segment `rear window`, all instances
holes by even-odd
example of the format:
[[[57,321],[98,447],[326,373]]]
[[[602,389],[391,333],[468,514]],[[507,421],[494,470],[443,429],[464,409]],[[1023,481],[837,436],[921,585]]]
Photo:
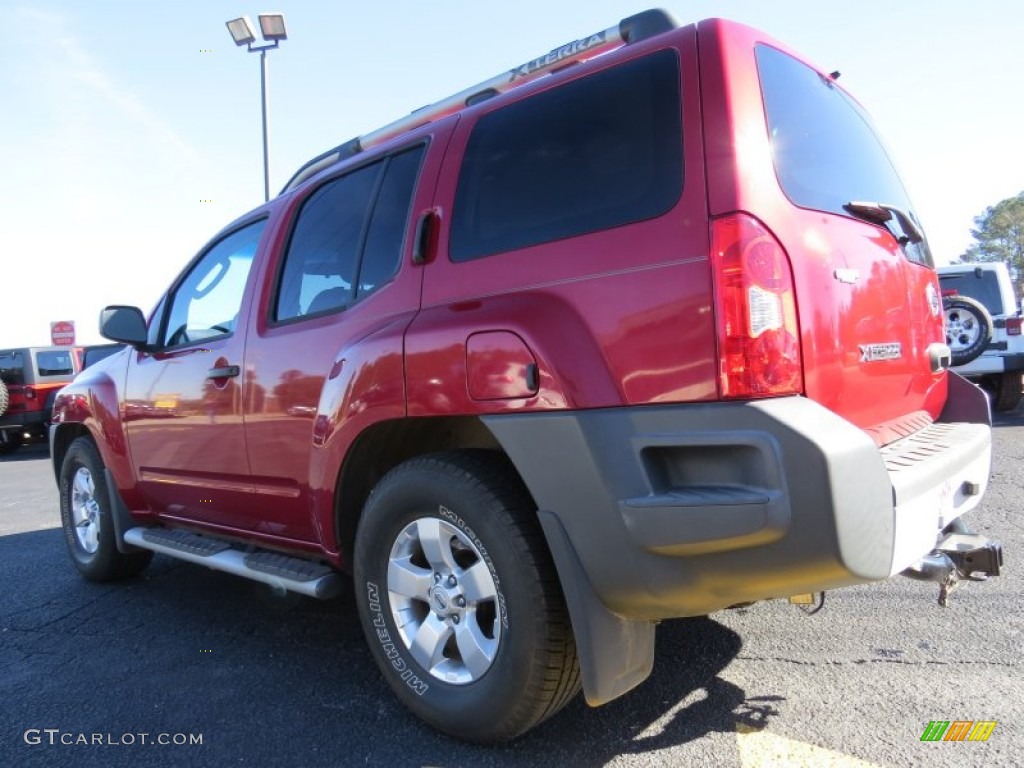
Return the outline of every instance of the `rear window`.
[[[450,255],[453,261],[464,261],[657,217],[671,209],[680,197],[683,179],[679,66],[675,52],[661,51],[538,94],[484,115],[472,130],[460,173],[453,215]]]
[[[71,351],[40,351],[36,353],[36,365],[39,376],[43,377],[48,376],[67,376],[74,373]]]
[[[919,224],[906,191],[868,116],[861,107],[830,79],[788,55],[766,45],[756,47],[756,56],[776,172],[781,188],[789,199],[798,206],[849,216],[843,205],[855,201],[873,202],[894,206],[906,212]],[[907,259],[932,266],[932,259],[926,242],[903,246]]]
[[[945,296],[953,293],[971,298],[981,302],[992,315],[1000,315],[1007,314],[1007,310],[1003,308],[999,282],[996,274],[992,271],[980,270],[980,274],[974,271],[956,274],[947,274],[939,276],[942,291]]]
[[[20,385],[24,384],[24,358],[22,353],[6,351],[8,352],[0,352],[0,378],[5,384],[16,385]]]

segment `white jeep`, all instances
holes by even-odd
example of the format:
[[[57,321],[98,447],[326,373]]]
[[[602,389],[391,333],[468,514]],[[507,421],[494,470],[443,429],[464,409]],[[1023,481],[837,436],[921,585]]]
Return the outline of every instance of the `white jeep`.
[[[1024,340],[1021,310],[1007,265],[1002,262],[948,265],[938,268],[946,317],[947,343],[952,351],[952,361],[956,372],[976,382],[993,395],[993,408],[998,411],[1009,411],[1016,408],[1022,397],[1022,372],[1024,368]]]

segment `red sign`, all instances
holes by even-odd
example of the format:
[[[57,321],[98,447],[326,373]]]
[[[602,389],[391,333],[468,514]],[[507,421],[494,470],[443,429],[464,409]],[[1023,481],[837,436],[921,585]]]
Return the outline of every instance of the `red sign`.
[[[75,329],[73,321],[56,321],[50,323],[51,329],[51,340],[53,345],[62,346],[73,346],[75,342]]]

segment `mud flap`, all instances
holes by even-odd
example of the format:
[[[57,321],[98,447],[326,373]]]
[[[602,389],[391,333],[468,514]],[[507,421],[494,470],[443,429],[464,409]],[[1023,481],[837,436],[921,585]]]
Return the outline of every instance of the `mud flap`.
[[[585,698],[589,706],[599,706],[621,696],[649,677],[653,667],[654,655],[655,623],[650,621],[626,619],[610,611],[598,598],[561,523],[553,513],[541,510],[538,515],[556,566],[574,630]]]
[[[116,548],[120,553],[125,554],[139,553],[147,550],[125,543],[124,532],[139,525],[130,513],[119,492],[114,478],[109,469],[105,468],[104,472],[107,490],[111,506],[111,517],[113,524]]]

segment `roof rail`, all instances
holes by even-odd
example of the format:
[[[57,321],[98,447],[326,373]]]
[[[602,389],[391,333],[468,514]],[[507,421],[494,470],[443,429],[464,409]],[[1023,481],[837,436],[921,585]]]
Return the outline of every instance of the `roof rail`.
[[[283,188],[282,193],[289,191],[331,164],[378,145],[396,136],[454,113],[531,81],[560,68],[590,59],[619,47],[641,41],[678,27],[675,20],[663,9],[651,9],[621,20],[617,25],[563,45],[538,58],[533,59],[474,86],[420,109],[379,129],[348,141],[312,159],[302,166]]]

